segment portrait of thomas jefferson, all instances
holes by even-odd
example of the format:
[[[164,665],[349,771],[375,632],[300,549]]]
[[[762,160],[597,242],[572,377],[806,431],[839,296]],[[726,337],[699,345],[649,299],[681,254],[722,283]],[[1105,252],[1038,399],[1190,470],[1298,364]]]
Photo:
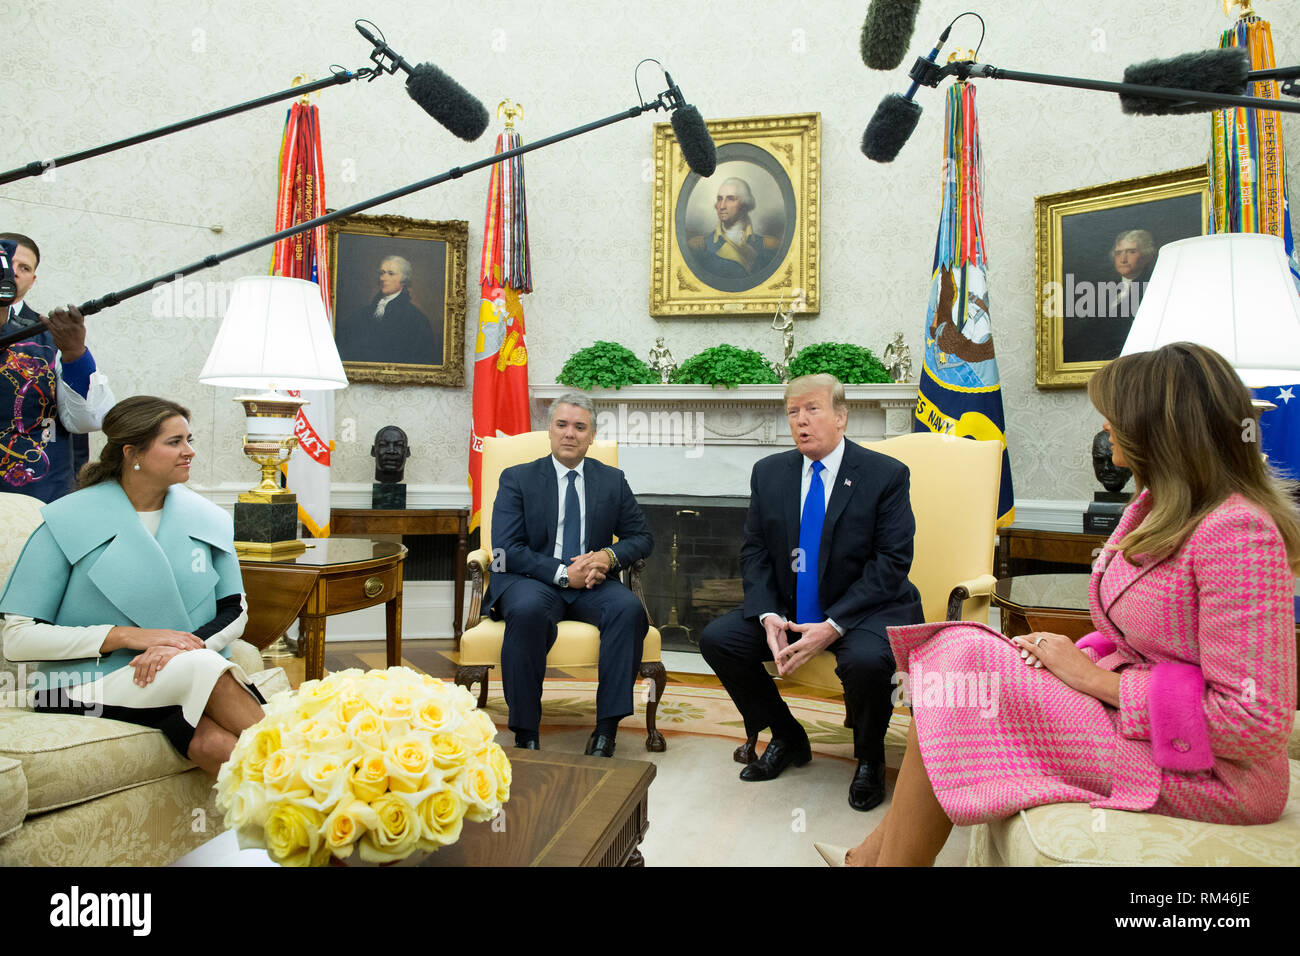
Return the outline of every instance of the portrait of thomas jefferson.
[[[394,363],[440,365],[443,360],[442,326],[434,325],[412,299],[410,287],[413,269],[410,261],[402,256],[389,253],[380,261],[373,295],[366,304],[349,312],[337,329],[336,342],[341,359],[346,362]]]
[[[1065,363],[1107,361],[1119,356],[1152,276],[1160,247],[1175,240],[1201,234],[1201,201],[1198,193],[1063,216],[1061,228],[1062,281],[1062,358]]]

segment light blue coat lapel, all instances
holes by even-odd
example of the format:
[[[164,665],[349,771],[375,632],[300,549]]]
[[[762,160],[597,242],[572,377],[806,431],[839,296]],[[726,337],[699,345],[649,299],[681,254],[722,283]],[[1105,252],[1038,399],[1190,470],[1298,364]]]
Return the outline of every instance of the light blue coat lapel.
[[[146,530],[117,482],[104,482],[44,508],[45,523],[72,565],[90,555],[87,577],[112,605],[138,626],[190,630],[204,622],[190,619],[212,593],[218,579],[209,548],[196,548],[195,539],[222,549],[229,547],[228,531],[223,538],[217,518],[224,516],[218,509],[199,506],[207,501],[179,484],[169,489],[157,540]]]

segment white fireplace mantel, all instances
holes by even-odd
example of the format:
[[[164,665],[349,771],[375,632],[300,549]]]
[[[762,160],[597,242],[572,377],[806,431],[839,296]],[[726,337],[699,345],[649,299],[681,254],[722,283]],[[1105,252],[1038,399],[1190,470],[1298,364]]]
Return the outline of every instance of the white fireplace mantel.
[[[784,385],[745,385],[730,389],[699,385],[635,385],[617,389],[598,389],[585,392],[596,407],[597,438],[618,440],[620,464],[636,494],[720,496],[748,496],[751,467],[759,458],[794,446],[784,414]],[[848,437],[861,443],[908,433],[917,397],[916,383],[845,386],[849,407]],[[531,386],[533,427],[545,428],[549,406],[570,388],[556,384]]]

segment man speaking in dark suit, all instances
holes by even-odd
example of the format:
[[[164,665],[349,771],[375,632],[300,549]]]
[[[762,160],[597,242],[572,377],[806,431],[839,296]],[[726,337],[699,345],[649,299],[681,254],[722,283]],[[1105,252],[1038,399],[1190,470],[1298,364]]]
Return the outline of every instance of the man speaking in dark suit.
[[[923,621],[919,591],[909,582],[915,524],[910,504],[908,468],[897,460],[865,449],[844,438],[848,414],[843,385],[831,375],[811,375],[792,380],[786,390],[786,410],[796,449],[763,458],[753,467],[750,500],[740,557],[745,604],[712,623],[703,632],[700,650],[735,702],[751,735],[770,727],[773,737],[761,758],[745,767],[739,776],[748,782],[775,779],[789,764],[802,765],[811,759],[809,739],[782,699],[762,662],[775,659],[779,674],[786,676],[825,649],[835,654],[853,729],[858,766],[848,793],[853,808],[868,811],[883,801],[885,790],[884,737],[892,708],[894,662],[885,628]]]
[[[556,639],[558,621],[568,619],[591,624],[600,630],[596,726],[584,752],[612,758],[618,722],[633,712],[633,691],[649,621],[643,604],[614,574],[651,553],[653,542],[639,506],[621,470],[584,458],[595,436],[593,406],[587,396],[572,391],[559,397],[551,406],[548,426],[552,455],[502,471],[492,516],[493,568],[485,601],[495,617],[506,622],[500,663],[511,728],[518,746],[537,750],[546,655]]]

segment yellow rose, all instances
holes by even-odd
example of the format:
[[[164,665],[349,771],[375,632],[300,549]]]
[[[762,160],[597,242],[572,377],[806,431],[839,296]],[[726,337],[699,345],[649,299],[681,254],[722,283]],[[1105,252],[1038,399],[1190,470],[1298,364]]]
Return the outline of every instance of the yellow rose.
[[[405,792],[416,792],[424,786],[426,773],[433,767],[433,754],[427,735],[410,734],[393,741],[384,753],[384,760],[389,778],[389,786],[391,790]]]
[[[366,833],[360,844],[361,858],[368,862],[388,862],[403,859],[415,849],[421,836],[422,829],[416,813],[402,797],[393,793],[386,793],[370,804],[377,818],[377,826]]]
[[[368,804],[361,800],[354,799],[342,801],[325,820],[322,828],[323,838],[328,849],[338,858],[345,859],[353,853],[353,845],[365,833],[379,826],[378,817]]]
[[[491,718],[485,711],[475,709],[464,716],[464,722],[459,729],[460,734],[466,739],[470,748],[476,750],[483,745],[494,740],[497,732],[496,727]]]
[[[354,692],[346,695],[340,695],[335,702],[334,709],[337,720],[345,726],[350,724],[355,718],[364,713],[375,713],[374,705],[365,697]]]
[[[512,767],[504,751],[499,745],[493,743],[477,756],[494,772],[498,782],[497,795],[498,802],[504,804],[509,798],[512,779]]]
[[[267,821],[269,810],[264,788],[261,783],[249,782],[241,786],[231,794],[224,820],[227,829],[238,829],[251,826],[264,827]]]
[[[377,749],[383,749],[384,734],[384,726],[379,714],[372,710],[366,709],[357,713],[346,726],[345,735],[365,747]]]
[[[349,759],[347,755],[339,756],[332,754],[313,754],[306,759],[301,770],[302,779],[311,790],[314,797],[323,807],[331,807],[339,800],[343,789],[349,782]]]
[[[216,783],[218,806],[223,809],[228,809],[232,795],[245,781],[244,769],[242,763],[236,760],[233,753],[231,759],[222,765],[219,770]]]
[[[435,765],[441,769],[452,772],[458,771],[463,766],[470,755],[463,740],[459,735],[452,733],[438,733],[432,735],[432,758]]]
[[[308,789],[300,774],[298,756],[293,750],[281,749],[272,754],[263,767],[263,779],[267,787],[275,793],[281,794]]]
[[[329,851],[322,838],[321,831],[324,815],[316,810],[288,803],[281,803],[272,808],[266,820],[265,833],[267,852],[277,863],[287,866],[321,865],[326,861]]]
[[[305,681],[297,690],[297,713],[301,719],[313,717],[323,709],[332,704],[342,688],[344,682],[334,679],[332,674],[329,679]]]
[[[354,752],[354,742],[345,734],[345,728],[338,725],[331,715],[321,714],[307,727],[302,729],[302,741],[308,752],[316,754],[331,754],[342,755],[348,760]]]
[[[243,760],[243,775],[246,779],[256,781],[263,779],[264,766],[271,755],[282,748],[280,726],[262,726],[251,736],[247,753]]]
[[[414,710],[412,696],[400,688],[384,694],[380,701],[380,713],[383,719],[386,730],[390,733],[400,733],[410,729]]]
[[[353,792],[358,799],[371,803],[387,791],[389,782],[383,752],[367,750],[361,757],[355,758],[350,766],[350,780]]]
[[[464,715],[476,709],[477,701],[473,694],[463,685],[455,685],[448,688],[453,706]]]
[[[431,794],[419,804],[417,811],[422,830],[422,841],[435,845],[450,845],[458,839],[462,829],[465,808],[463,800],[454,789],[444,789]]]
[[[467,806],[466,817],[473,821],[479,822],[491,820],[499,809],[496,798],[498,787],[496,776],[491,767],[476,761],[455,779],[458,789]]]
[[[413,726],[436,733],[445,733],[457,730],[464,718],[451,702],[441,695],[432,695],[420,701],[413,712],[412,719]]]

